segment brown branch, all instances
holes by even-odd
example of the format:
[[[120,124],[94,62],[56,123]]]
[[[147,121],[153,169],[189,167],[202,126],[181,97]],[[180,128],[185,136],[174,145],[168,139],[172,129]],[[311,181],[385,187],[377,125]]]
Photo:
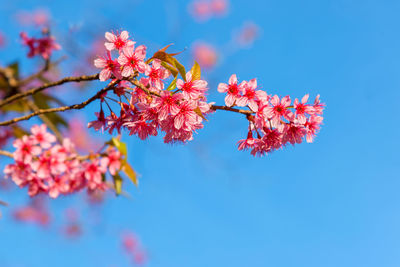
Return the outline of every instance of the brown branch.
[[[16,100],[23,98],[27,96],[33,95],[48,88],[53,87],[64,84],[64,83],[73,82],[78,82],[96,80],[99,78],[99,74],[95,74],[93,75],[87,76],[85,75],[77,77],[66,77],[58,81],[48,83],[44,84],[43,85],[29,90],[25,92],[16,94],[8,98],[1,101],[0,102],[0,107],[1,107],[10,103]]]
[[[0,151],[0,155],[1,155],[13,158],[13,154],[7,151],[1,150]]]
[[[254,114],[254,112],[250,110],[236,109],[231,107],[215,105],[211,105],[210,108],[211,109],[216,111],[217,110],[222,110],[234,112],[240,113],[246,115],[250,115]]]
[[[0,126],[4,126],[12,124],[20,121],[27,120],[28,120],[33,117],[43,114],[58,112],[63,112],[68,110],[77,109],[79,109],[78,110],[83,108],[95,100],[100,98],[102,94],[112,89],[113,89],[114,85],[118,83],[119,81],[120,80],[115,80],[111,82],[110,82],[108,86],[99,91],[93,96],[87,100],[79,104],[55,108],[45,109],[41,109],[37,110],[37,111],[25,116],[19,117],[6,121],[0,123]]]

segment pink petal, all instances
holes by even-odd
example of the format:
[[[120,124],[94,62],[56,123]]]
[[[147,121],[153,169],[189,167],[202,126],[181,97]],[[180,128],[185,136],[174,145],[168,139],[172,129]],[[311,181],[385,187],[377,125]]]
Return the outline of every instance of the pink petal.
[[[229,79],[229,83],[230,85],[238,83],[237,82],[237,78],[236,74],[232,74],[230,78]]]

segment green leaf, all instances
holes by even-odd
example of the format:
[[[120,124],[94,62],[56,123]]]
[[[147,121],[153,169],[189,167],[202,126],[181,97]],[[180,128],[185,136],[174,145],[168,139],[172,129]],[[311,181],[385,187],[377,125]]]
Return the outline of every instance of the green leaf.
[[[195,61],[195,62],[191,70],[192,76],[192,80],[200,80],[201,78],[201,69],[199,64]]]
[[[117,195],[120,195],[122,190],[122,183],[123,181],[119,174],[117,174],[113,176],[114,185],[114,189],[115,189]]]
[[[122,170],[135,185],[138,186],[138,181],[136,173],[131,166],[127,163],[126,163],[122,166]]]
[[[186,71],[183,65],[175,58],[173,57],[175,56],[181,53],[182,52],[176,53],[167,53],[165,52],[172,44],[169,45],[161,49],[155,53],[152,57],[152,59],[156,58],[162,61],[163,62],[167,63],[175,68],[179,72],[185,82],[186,80]],[[166,67],[166,68],[170,70],[170,68]]]
[[[179,72],[184,81],[186,82],[186,71],[184,66],[175,58],[171,57],[171,59],[173,63],[173,65]]]
[[[166,90],[169,91],[171,91],[175,89],[176,87],[177,76],[176,76],[167,88]]]
[[[25,112],[30,111],[29,107],[25,101],[16,101],[12,103],[10,103],[2,107],[1,108],[2,111],[7,113],[8,112],[16,112],[21,113]]]
[[[113,137],[111,140],[111,145],[112,145],[118,149],[120,153],[121,152],[125,157],[126,159],[127,155],[127,147],[126,143],[120,141],[119,138],[117,138]]]
[[[176,77],[177,77],[178,73],[179,73],[174,66],[172,66],[169,64],[163,61],[162,60],[161,65],[169,71],[170,71],[173,76]]]
[[[13,135],[14,137],[19,138],[20,138],[26,135],[29,135],[29,132],[28,132],[19,126],[14,124],[14,125],[10,126],[12,127]]]
[[[204,115],[201,111],[199,107],[198,106],[195,110],[194,108],[194,112],[198,115],[203,119],[206,121],[207,121],[207,120]]]

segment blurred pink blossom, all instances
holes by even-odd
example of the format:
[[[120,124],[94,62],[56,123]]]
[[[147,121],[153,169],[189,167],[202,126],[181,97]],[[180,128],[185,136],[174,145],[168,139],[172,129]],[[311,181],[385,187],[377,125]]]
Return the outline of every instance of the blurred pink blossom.
[[[75,146],[78,150],[87,151],[92,151],[96,150],[100,148],[98,143],[100,143],[101,142],[92,136],[90,136],[86,129],[87,129],[86,124],[83,119],[82,119],[78,117],[73,117],[69,122],[69,126],[70,126],[65,134],[65,136],[69,137],[71,141],[75,144]]]
[[[2,48],[6,46],[6,38],[4,34],[5,33],[0,32],[0,48]]]
[[[234,38],[236,42],[237,42],[239,46],[244,47],[251,46],[258,37],[259,37],[260,33],[260,29],[258,25],[257,25],[253,22],[247,22],[243,24],[243,25],[235,35]]]
[[[31,26],[29,25],[38,26],[48,26],[50,19],[50,15],[48,11],[44,9],[40,8],[32,11],[18,11],[16,14],[16,18],[17,22],[24,26]]]
[[[202,0],[197,0],[188,5],[189,14],[190,13],[194,18],[200,22],[203,22],[207,20],[212,16],[212,12],[209,5],[208,1]]]
[[[189,13],[198,21],[200,22],[204,22],[213,17],[214,16],[222,16],[227,14],[229,5],[228,0],[194,0],[189,4],[188,9]]]
[[[223,15],[227,14],[229,5],[228,0],[211,0],[211,2],[210,4],[212,12],[216,15]]]
[[[34,223],[38,224],[42,226],[47,226],[50,222],[50,215],[43,201],[43,198],[36,198],[32,200],[32,201],[29,205],[16,208],[13,212],[13,218],[17,221],[29,223]]]
[[[194,59],[198,62],[201,67],[207,68],[209,69],[214,67],[217,61],[217,52],[215,48],[210,44],[203,42],[197,42],[193,45],[192,50],[192,52]]]
[[[76,238],[82,235],[82,230],[81,223],[79,223],[79,216],[78,212],[75,209],[71,208],[65,211],[65,215],[67,223],[66,224],[63,229],[63,232],[66,237],[71,238]]]
[[[128,255],[133,258],[132,259],[133,263],[140,265],[147,263],[147,254],[143,248],[139,240],[136,235],[131,232],[125,232],[122,236],[122,244],[123,248]]]

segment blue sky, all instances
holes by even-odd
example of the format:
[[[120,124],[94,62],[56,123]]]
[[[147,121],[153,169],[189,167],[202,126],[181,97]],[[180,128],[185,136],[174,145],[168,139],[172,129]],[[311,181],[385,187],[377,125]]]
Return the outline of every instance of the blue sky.
[[[259,85],[269,93],[302,97],[305,93],[320,94],[326,105],[323,127],[314,144],[303,144],[285,149],[262,158],[254,158],[247,153],[237,151],[235,143],[246,135],[246,121],[235,114],[218,113],[213,115],[191,143],[185,146],[164,145],[160,137],[144,141],[125,135],[122,139],[128,143],[130,161],[141,176],[140,187],[126,186],[133,198],[109,198],[99,212],[104,221],[93,226],[89,222],[84,236],[78,241],[66,241],[54,228],[46,229],[18,224],[6,217],[0,220],[0,266],[131,266],[119,246],[120,229],[131,229],[139,235],[150,256],[149,266],[175,267],[179,266],[326,267],[368,267],[372,266],[393,267],[400,265],[400,183],[398,150],[400,146],[397,106],[400,95],[400,22],[398,1],[319,1],[315,0],[295,1],[231,1],[230,15],[201,24],[197,23],[186,13],[187,1],[169,0],[115,1],[50,1],[17,0],[0,6],[0,29],[9,36],[8,50],[0,52],[0,64],[23,57],[25,51],[19,46],[17,37],[21,27],[13,24],[12,15],[18,9],[31,10],[37,7],[47,7],[55,21],[56,33],[66,31],[71,24],[81,24],[99,34],[112,29],[128,29],[139,42],[147,44],[152,51],[172,42],[178,51],[198,40],[210,42],[222,51],[231,38],[232,32],[246,21],[254,21],[263,33],[250,49],[244,49],[222,59],[214,71],[204,73],[211,85],[210,100],[222,103],[224,97],[215,93],[218,82],[227,80],[232,72],[242,79],[258,78]],[[51,205],[57,219],[63,208],[81,203],[79,198],[56,199]],[[26,202],[25,191],[16,191],[1,198],[13,205]],[[92,105],[85,116],[92,121],[96,105]],[[82,208],[89,218],[92,211]],[[80,99],[80,95],[72,95],[71,99]],[[190,61],[184,53],[182,60]]]

